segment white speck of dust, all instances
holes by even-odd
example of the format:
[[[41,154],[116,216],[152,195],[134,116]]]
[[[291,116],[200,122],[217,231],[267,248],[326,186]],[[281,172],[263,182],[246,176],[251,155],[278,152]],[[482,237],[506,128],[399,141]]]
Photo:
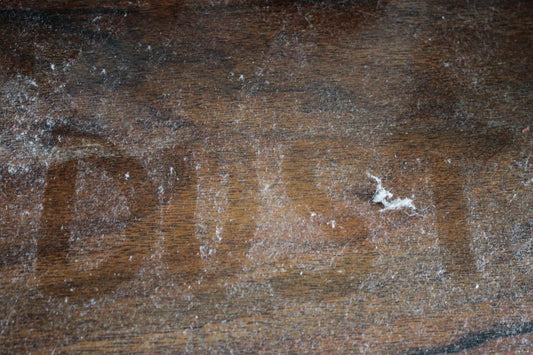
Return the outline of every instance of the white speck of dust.
[[[398,210],[404,208],[409,208],[413,210],[417,210],[413,203],[413,200],[409,198],[405,198],[403,199],[397,198],[391,201],[390,199],[393,197],[393,194],[385,189],[382,184],[382,180],[379,178],[367,172],[367,176],[375,180],[377,183],[376,191],[373,198],[372,203],[380,203],[385,207],[379,211],[382,212],[389,210]]]
[[[330,225],[332,229],[335,229],[336,225],[336,221],[334,220],[330,220],[332,221],[327,222],[327,225]]]
[[[221,227],[217,225],[216,228],[216,229],[215,233],[218,240],[219,241],[223,240],[222,239],[221,234],[222,229]]]
[[[52,63],[50,65],[52,71],[56,70],[55,69],[55,65],[56,64]]]

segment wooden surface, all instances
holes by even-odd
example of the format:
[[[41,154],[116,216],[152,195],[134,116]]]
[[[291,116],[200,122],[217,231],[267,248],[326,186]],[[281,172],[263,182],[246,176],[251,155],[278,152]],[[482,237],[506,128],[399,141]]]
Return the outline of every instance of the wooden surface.
[[[190,1],[6,1],[0,4],[0,273],[0,353],[70,353],[92,351],[130,353],[407,353],[412,354],[533,352],[533,150],[532,115],[533,3],[526,1],[268,1],[264,0]],[[404,208],[386,208],[403,199]],[[395,194],[379,202],[379,192]]]

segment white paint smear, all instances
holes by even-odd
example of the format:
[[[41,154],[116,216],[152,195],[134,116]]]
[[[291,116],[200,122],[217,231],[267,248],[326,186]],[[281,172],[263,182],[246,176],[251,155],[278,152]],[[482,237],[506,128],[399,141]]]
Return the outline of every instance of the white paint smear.
[[[408,208],[414,210],[416,210],[412,199],[406,198],[401,199],[399,198],[392,200],[393,194],[385,189],[382,184],[382,180],[379,178],[367,172],[367,176],[375,180],[377,183],[376,191],[373,197],[372,203],[381,203],[384,207],[380,212],[391,210],[398,210],[404,208]]]

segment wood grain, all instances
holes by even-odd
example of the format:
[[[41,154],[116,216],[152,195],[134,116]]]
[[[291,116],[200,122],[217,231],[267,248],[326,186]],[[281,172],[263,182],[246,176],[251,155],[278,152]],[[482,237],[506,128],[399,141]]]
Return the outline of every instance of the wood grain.
[[[532,352],[532,313],[533,157],[532,121],[532,4],[521,1],[247,1],[82,1],[6,1],[0,5],[0,271],[0,353],[71,353],[80,352],[157,353],[406,353],[410,354]],[[373,198],[380,189],[372,175],[379,178],[390,200],[410,198],[416,208],[388,209]]]

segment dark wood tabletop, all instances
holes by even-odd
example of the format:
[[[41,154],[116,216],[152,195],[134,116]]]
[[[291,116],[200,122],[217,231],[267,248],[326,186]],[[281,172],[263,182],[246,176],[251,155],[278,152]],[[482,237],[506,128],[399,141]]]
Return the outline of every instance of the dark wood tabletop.
[[[169,1],[55,1],[3,0],[0,9],[0,353],[304,353],[435,354],[533,353],[533,99],[533,2],[527,1],[470,0],[344,1],[233,0]]]

